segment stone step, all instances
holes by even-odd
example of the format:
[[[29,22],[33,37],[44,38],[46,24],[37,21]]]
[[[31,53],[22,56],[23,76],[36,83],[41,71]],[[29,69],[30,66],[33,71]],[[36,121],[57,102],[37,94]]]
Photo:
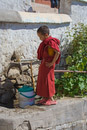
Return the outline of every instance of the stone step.
[[[58,9],[56,8],[51,8],[50,5],[45,5],[37,3],[31,2],[32,8],[34,12],[43,13],[56,13],[57,14],[58,13]]]

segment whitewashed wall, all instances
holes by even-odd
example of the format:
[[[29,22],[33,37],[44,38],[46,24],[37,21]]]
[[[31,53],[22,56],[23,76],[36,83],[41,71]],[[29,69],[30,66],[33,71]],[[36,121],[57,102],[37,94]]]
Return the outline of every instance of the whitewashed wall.
[[[0,72],[2,71],[2,67],[4,70],[4,67],[8,65],[8,61],[9,62],[14,50],[19,51],[17,52],[21,53],[22,57],[20,58],[26,58],[31,59],[35,57],[36,57],[37,53],[37,49],[41,41],[39,39],[37,35],[37,29],[42,25],[44,24],[17,24],[7,23],[5,23],[7,24],[4,23],[0,24],[0,62],[1,60],[0,67]],[[66,30],[67,26],[68,26],[67,24],[63,25],[51,25],[45,24],[46,25],[50,28],[50,34],[54,37],[61,39],[62,36]]]
[[[23,11],[32,11],[31,4],[31,0],[0,0],[0,9],[10,10]]]
[[[73,21],[72,23],[74,24],[80,22],[86,24],[87,24],[87,0],[83,0],[83,2],[82,2],[79,0],[72,0],[71,11],[71,17]],[[84,1],[85,1],[85,2],[84,3]]]

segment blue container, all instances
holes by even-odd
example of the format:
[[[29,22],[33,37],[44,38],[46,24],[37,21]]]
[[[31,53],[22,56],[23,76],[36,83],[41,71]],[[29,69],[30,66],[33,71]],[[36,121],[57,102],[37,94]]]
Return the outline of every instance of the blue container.
[[[35,95],[33,87],[25,85],[23,87],[18,89],[19,95],[19,105],[22,109],[23,108],[28,105],[34,105],[35,103]]]

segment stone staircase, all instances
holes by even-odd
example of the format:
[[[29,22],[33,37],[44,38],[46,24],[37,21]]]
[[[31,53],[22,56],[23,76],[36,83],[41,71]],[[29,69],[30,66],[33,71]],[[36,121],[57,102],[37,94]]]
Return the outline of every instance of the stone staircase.
[[[38,3],[31,2],[31,7],[32,5],[33,12],[42,13],[56,13],[57,14],[58,13],[58,9],[54,8],[51,8],[50,5],[46,4],[48,5],[44,4],[42,4],[38,2]]]

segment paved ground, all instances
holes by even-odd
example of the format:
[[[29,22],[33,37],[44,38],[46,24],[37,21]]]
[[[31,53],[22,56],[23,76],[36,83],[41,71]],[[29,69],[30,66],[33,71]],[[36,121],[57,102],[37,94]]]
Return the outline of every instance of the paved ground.
[[[0,108],[0,130],[35,130],[70,130],[87,130],[87,98],[81,99],[83,98],[65,98],[58,100],[58,101],[57,105],[49,106],[35,106],[37,105],[31,106],[27,106],[26,109],[14,108],[16,109],[9,109],[1,107]]]

